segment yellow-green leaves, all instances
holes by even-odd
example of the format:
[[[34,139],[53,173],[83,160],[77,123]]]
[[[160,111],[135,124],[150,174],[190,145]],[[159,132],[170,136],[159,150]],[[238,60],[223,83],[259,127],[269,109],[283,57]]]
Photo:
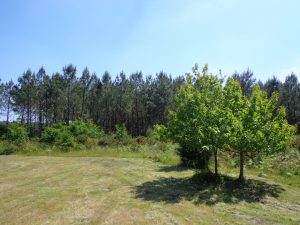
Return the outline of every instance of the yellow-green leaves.
[[[285,118],[285,109],[282,107],[278,107],[278,94],[274,92],[269,99],[266,93],[261,90],[259,85],[255,85],[251,94],[249,97],[243,96],[239,82],[229,78],[224,88],[222,84],[222,79],[208,73],[207,65],[204,67],[202,74],[199,74],[197,66],[193,70],[194,74],[189,76],[187,84],[181,87],[176,98],[176,109],[170,113],[169,120],[169,128],[172,138],[181,145],[180,155],[187,161],[197,165],[197,156],[201,159],[208,158],[214,153],[216,159],[217,151],[228,147],[244,154],[248,153],[252,155],[259,154],[271,154],[284,149],[286,142],[294,132],[294,128],[289,125]],[[244,161],[244,155],[241,160],[242,165]]]
[[[194,67],[194,77],[186,80],[188,80],[187,84],[182,87],[177,94],[176,101],[176,110],[170,113],[169,122],[169,128],[172,138],[182,146],[180,153],[183,159],[187,161],[186,163],[190,165],[197,165],[197,168],[203,169],[203,168],[207,167],[209,158],[216,149],[221,149],[227,144],[230,131],[228,124],[229,119],[226,117],[230,116],[227,112],[224,106],[224,94],[222,84],[223,81],[216,76],[208,74],[208,70],[206,65],[203,69],[202,75],[198,73],[198,68]]]

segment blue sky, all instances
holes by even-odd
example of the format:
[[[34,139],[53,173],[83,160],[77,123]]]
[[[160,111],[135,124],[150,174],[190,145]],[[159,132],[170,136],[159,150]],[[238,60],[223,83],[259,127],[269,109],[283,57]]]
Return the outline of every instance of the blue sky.
[[[249,67],[253,70],[257,79],[264,80],[274,74],[281,79],[293,71],[300,76],[300,1],[295,0],[166,0],[37,0],[1,0],[0,5],[0,76],[3,82],[11,79],[15,80],[28,68],[36,71],[43,65],[49,74],[60,71],[65,64],[73,63],[81,74],[83,67],[88,66],[91,72],[96,72],[100,77],[106,69],[114,76],[123,69],[127,75],[141,69],[145,75],[154,74],[162,70],[175,76],[190,72],[192,67],[196,62],[200,65],[208,63],[211,72],[216,73],[221,69],[224,75],[230,75],[235,71],[242,71]]]

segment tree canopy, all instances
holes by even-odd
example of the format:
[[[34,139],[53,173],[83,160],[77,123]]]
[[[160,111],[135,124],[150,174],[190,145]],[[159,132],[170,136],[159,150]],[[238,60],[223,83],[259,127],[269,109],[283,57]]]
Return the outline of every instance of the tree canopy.
[[[201,75],[196,68],[193,76],[189,75],[186,84],[181,87],[177,93],[175,110],[170,112],[169,123],[170,132],[173,139],[179,143],[181,147],[179,153],[186,164],[194,168],[201,169],[207,169],[210,157],[214,154],[215,164],[215,174],[218,174],[217,163],[217,154],[219,150],[228,148],[239,153],[240,167],[240,180],[244,180],[244,163],[245,157],[257,158],[259,156],[271,154],[283,150],[288,139],[293,135],[294,131],[293,127],[288,124],[285,115],[285,107],[278,107],[279,95],[275,91],[269,99],[267,93],[261,90],[259,85],[254,85],[249,96],[243,94],[242,88],[239,82],[229,78],[224,88],[222,85],[222,80],[217,76],[207,73],[207,66],[205,66]]]

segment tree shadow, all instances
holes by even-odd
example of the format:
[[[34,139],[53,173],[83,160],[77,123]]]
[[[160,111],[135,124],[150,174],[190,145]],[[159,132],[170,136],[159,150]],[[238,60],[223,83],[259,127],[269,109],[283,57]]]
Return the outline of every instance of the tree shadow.
[[[158,171],[161,172],[181,172],[187,170],[188,170],[188,168],[180,164],[179,165],[169,166],[161,166]]]
[[[202,204],[213,205],[220,202],[232,204],[244,201],[251,203],[256,202],[262,202],[266,196],[271,196],[277,198],[284,190],[281,186],[274,184],[269,184],[263,181],[251,179],[246,180],[244,183],[240,183],[234,178],[227,176],[220,176],[216,179],[212,174],[198,174],[188,178],[176,178],[172,177],[168,178],[160,178],[156,180],[143,183],[142,185],[136,186],[134,192],[136,197],[148,201],[166,202],[171,204],[176,203],[182,200],[186,200],[191,201],[196,204]]]

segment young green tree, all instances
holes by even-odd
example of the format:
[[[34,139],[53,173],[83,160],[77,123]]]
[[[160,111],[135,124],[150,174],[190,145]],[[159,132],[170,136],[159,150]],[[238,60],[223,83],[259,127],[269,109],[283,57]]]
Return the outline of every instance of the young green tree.
[[[208,166],[209,156],[214,155],[215,169],[215,175],[218,175],[218,151],[224,148],[230,135],[230,117],[226,105],[224,105],[224,97],[223,93],[222,80],[216,76],[209,74],[207,66],[203,68],[202,74],[199,74],[198,70],[195,65],[194,70],[194,77],[188,77],[188,83],[181,88],[177,95],[176,104],[177,107],[175,111],[171,112],[170,117],[169,128],[174,139],[178,141],[182,148],[180,153],[184,160],[190,162],[194,165],[198,166],[202,169]],[[194,162],[194,159],[199,160],[199,162]],[[187,156],[187,159],[183,158]]]
[[[175,110],[169,113],[169,118],[168,129],[169,129],[171,138],[175,141],[180,145],[179,154],[183,163],[188,166],[192,168],[204,170],[208,170],[208,161],[212,154],[207,148],[203,148],[204,133],[201,122],[204,116],[203,114],[206,109],[202,101],[201,100],[201,96],[199,92],[197,92],[192,81],[192,77],[187,77],[187,83],[180,88],[176,96],[176,106]]]
[[[244,97],[243,98],[241,89],[238,83],[230,78],[224,90],[225,98],[225,103],[230,110],[230,115],[232,119],[230,144],[233,149],[239,152],[240,169],[239,180],[244,181],[244,163],[247,156],[269,155],[284,150],[286,142],[294,132],[294,128],[289,125],[288,124],[285,118],[285,109],[281,107],[277,111],[278,95],[277,93],[272,94],[271,98],[267,98],[267,93],[262,91],[258,85],[255,85],[251,94],[250,98]],[[274,113],[275,110],[278,112]]]

